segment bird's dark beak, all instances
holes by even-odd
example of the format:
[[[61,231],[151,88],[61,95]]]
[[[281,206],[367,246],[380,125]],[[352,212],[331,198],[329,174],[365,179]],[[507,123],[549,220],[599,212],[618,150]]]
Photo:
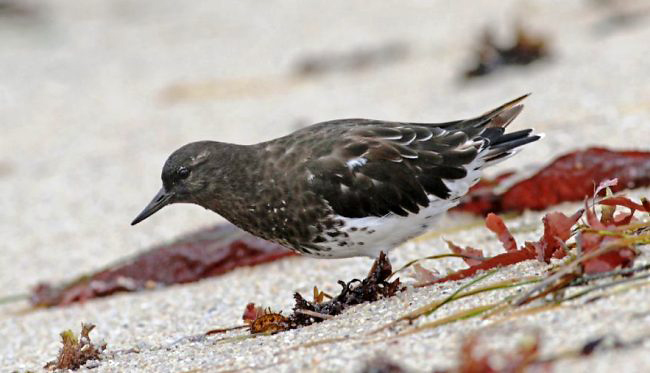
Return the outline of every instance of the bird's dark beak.
[[[144,209],[131,223],[132,226],[142,221],[152,215],[159,210],[170,203],[172,202],[173,193],[167,192],[162,187],[161,189],[152,200]]]

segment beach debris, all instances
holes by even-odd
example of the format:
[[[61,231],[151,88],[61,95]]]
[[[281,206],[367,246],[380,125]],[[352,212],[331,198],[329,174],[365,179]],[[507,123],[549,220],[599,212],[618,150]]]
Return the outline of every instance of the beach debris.
[[[248,325],[251,334],[261,334],[259,333],[271,334],[290,329],[290,323],[289,319],[280,313],[272,312],[270,308],[256,307],[254,303],[249,303],[246,307],[242,317],[244,323]]]
[[[250,323],[250,330],[251,334],[261,334],[259,333],[271,334],[276,333],[281,331],[285,331],[290,329],[290,320],[286,317],[279,313],[270,312],[265,313],[258,317]]]
[[[355,279],[346,283],[342,281],[337,282],[343,287],[338,295],[327,301],[313,302],[307,301],[298,293],[294,294],[295,305],[293,315],[289,317],[293,322],[300,326],[306,326],[316,322],[322,321],[327,318],[314,315],[323,315],[334,316],[339,314],[349,307],[367,302],[373,302],[383,298],[394,296],[402,287],[399,278],[389,282],[388,279],[392,273],[392,268],[388,258],[383,251],[373,264],[371,269],[367,276],[362,280]],[[310,314],[300,311],[309,311]]]
[[[405,43],[399,42],[391,42],[386,44],[372,47],[359,47],[353,50],[336,53],[324,53],[304,56],[298,59],[293,69],[295,75],[303,77],[311,77],[336,72],[355,72],[384,65],[393,64],[402,60],[408,56],[408,47]]]
[[[480,338],[477,334],[473,334],[465,338],[461,346],[458,360],[459,364],[457,368],[445,372],[463,373],[486,372],[495,373],[500,372],[504,373],[509,372],[524,372],[538,364],[538,360],[540,347],[540,339],[537,334],[524,339],[516,350],[512,351],[506,351],[490,348],[489,344],[481,342]]]
[[[412,272],[409,277],[413,278],[415,281],[412,285],[416,287],[420,285],[432,283],[437,279],[441,277],[440,273],[435,270],[425,268],[419,263],[415,263],[411,266]]]
[[[249,303],[246,307],[244,312],[242,316],[243,321],[247,324],[251,324],[260,317],[267,313],[267,312],[264,308],[255,306],[255,303]]]
[[[485,258],[481,250],[475,249],[471,247],[467,247],[463,248],[457,245],[450,241],[446,240],[447,245],[452,252],[456,254],[463,255],[463,259],[467,265],[471,266],[480,264]]]
[[[8,176],[14,172],[15,170],[13,166],[9,163],[8,162],[0,161],[0,178],[3,177]]]
[[[0,16],[4,19],[32,19],[39,18],[41,15],[40,9],[36,6],[34,2],[29,2],[17,0],[0,0]]]
[[[517,250],[517,244],[515,239],[506,226],[502,218],[492,213],[487,215],[485,220],[485,224],[488,229],[497,235],[497,237],[502,244],[505,250],[509,252]]]
[[[489,29],[484,31],[477,52],[476,61],[476,65],[464,72],[465,79],[469,79],[487,75],[492,73],[497,70],[509,65],[520,66],[528,65],[538,60],[548,57],[550,53],[548,46],[548,41],[543,37],[531,34],[519,24],[515,31],[515,39],[513,43],[509,45],[500,45],[495,41],[492,33]]]
[[[596,215],[595,209],[586,206],[586,218],[589,228],[580,230],[576,240],[584,256],[603,250],[602,254],[583,261],[582,266],[585,273],[590,274],[610,271],[619,267],[630,267],[638,254],[632,246],[635,240],[633,236],[635,232],[629,232],[630,225],[634,219],[635,209],[631,208],[628,214],[623,213],[615,215],[616,206],[625,206],[630,199],[625,198],[609,199],[607,206],[614,207],[613,211],[609,209],[607,214],[602,214],[599,220]],[[639,211],[650,212],[644,206],[639,206]],[[604,248],[612,248],[607,250]]]
[[[592,338],[577,348],[565,350],[555,354],[540,355],[542,340],[538,331],[527,332],[518,340],[518,345],[510,349],[498,349],[494,347],[489,339],[493,335],[484,331],[470,334],[463,339],[459,348],[456,366],[451,368],[429,370],[433,373],[515,373],[532,371],[537,372],[550,372],[554,370],[552,364],[565,360],[583,358],[599,352],[637,348],[647,342],[650,336],[646,335],[626,342],[616,335],[606,335]],[[383,356],[379,356],[367,362],[360,372],[365,373],[405,373],[413,371]]]
[[[133,258],[121,261],[95,273],[84,275],[66,284],[56,285],[41,283],[34,288],[31,297],[31,304],[37,307],[50,307],[86,301],[93,298],[106,296],[119,292],[130,292],[167,286],[174,284],[193,282],[209,277],[220,275],[242,266],[252,266],[284,258],[295,254],[283,247],[254,237],[229,224],[221,224],[208,229],[195,232],[175,242],[158,246],[139,254]]]
[[[319,290],[316,286],[314,286],[313,291],[313,303],[318,304],[323,303],[325,298],[332,299],[332,297],[324,292]]]
[[[64,331],[60,334],[62,341],[62,346],[56,359],[46,364],[44,368],[50,370],[68,369],[75,370],[86,365],[91,361],[101,360],[104,352],[107,346],[106,343],[95,344],[90,341],[89,333],[95,328],[95,324],[86,323],[82,323],[81,334],[79,338],[69,329]]]
[[[470,267],[436,279],[429,283],[419,284],[418,287],[427,286],[431,284],[463,279],[474,275],[479,272],[514,264],[527,260],[536,259],[549,263],[551,257],[562,257],[566,254],[563,249],[565,243],[570,236],[572,227],[584,213],[580,210],[572,216],[567,216],[562,213],[556,212],[547,214],[543,219],[544,233],[538,241],[525,243],[521,248],[517,249],[514,239],[506,238],[501,241],[506,252],[486,259],[481,250],[471,247],[461,248],[448,240],[448,244],[454,253],[460,253],[482,259],[475,261],[464,259]],[[491,213],[486,219],[486,226],[499,229],[496,236],[500,237],[512,236],[500,217]]]
[[[245,325],[207,331],[206,335],[216,334],[245,327],[249,328],[251,334],[270,334],[306,326],[330,319],[352,306],[367,302],[373,302],[383,298],[394,296],[397,292],[403,290],[399,278],[392,281],[387,281],[392,273],[392,268],[388,257],[382,252],[374,262],[367,276],[363,280],[355,279],[348,282],[338,281],[342,288],[339,294],[334,297],[328,295],[314,287],[314,301],[308,301],[298,293],[294,293],[294,307],[291,315],[285,316],[268,308],[257,307],[254,303],[248,303],[242,316]]]
[[[379,356],[367,362],[365,366],[361,369],[360,373],[405,373],[410,371],[405,369],[395,362],[383,356]]]
[[[591,274],[610,271],[619,268],[630,267],[638,254],[633,246],[650,240],[644,232],[650,229],[650,223],[634,226],[636,219],[634,215],[636,211],[650,212],[650,201],[644,198],[638,203],[623,196],[605,198],[598,202],[596,200],[598,193],[606,189],[611,195],[611,189],[619,185],[618,179],[605,180],[595,189],[592,206],[585,201],[585,207],[570,215],[559,212],[548,212],[542,219],[544,230],[539,240],[525,243],[517,249],[517,243],[500,216],[490,213],[485,220],[486,227],[496,234],[506,252],[486,259],[481,250],[471,247],[462,248],[452,242],[446,241],[452,252],[470,257],[463,258],[470,267],[445,276],[437,276],[429,282],[418,282],[417,287],[427,286],[434,283],[458,280],[472,276],[479,272],[514,264],[527,260],[535,259],[548,264],[552,258],[561,259],[566,257],[570,248],[578,248],[580,261],[579,271],[573,274],[574,278],[581,273]],[[603,205],[599,219],[594,205]],[[617,213],[617,207],[626,207],[631,211]],[[575,227],[584,214],[586,218],[586,223]],[[566,243],[575,233],[575,242],[571,244]]]
[[[595,0],[591,2],[598,5],[601,9],[599,18],[592,24],[592,29],[598,37],[606,36],[618,31],[624,30],[631,27],[643,25],[650,15],[650,7],[645,1]]]
[[[512,181],[517,175],[511,172],[500,175],[492,180],[483,180],[474,186],[454,210],[468,212],[480,215],[512,211],[535,210],[543,210],[560,203],[571,201],[581,201],[593,193],[594,186],[605,180],[617,179],[619,183],[611,188],[613,192],[636,188],[650,185],[650,152],[618,150],[596,147],[575,151],[556,158],[548,165],[524,180],[512,183]],[[510,184],[504,192],[497,191]]]
[[[599,350],[607,350],[618,349],[622,348],[627,347],[625,343],[620,340],[617,336],[613,335],[605,335],[590,340],[585,343],[580,350],[580,354],[584,356],[588,356]]]
[[[433,369],[431,373],[513,373],[529,371],[533,367],[542,372],[549,371],[550,363],[540,359],[539,353],[540,349],[540,338],[537,333],[525,336],[515,350],[504,350],[494,348],[478,334],[474,333],[464,338],[459,349],[457,366],[449,369]],[[412,371],[384,357],[377,357],[367,362],[361,373],[406,373]]]

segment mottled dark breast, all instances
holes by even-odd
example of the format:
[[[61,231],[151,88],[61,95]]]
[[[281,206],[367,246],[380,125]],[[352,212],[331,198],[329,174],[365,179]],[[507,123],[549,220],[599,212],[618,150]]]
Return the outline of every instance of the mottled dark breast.
[[[246,180],[235,183],[241,189],[232,193],[237,196],[228,198],[229,206],[222,206],[219,212],[230,221],[247,231],[258,236],[304,253],[323,249],[314,245],[314,239],[325,231],[334,229],[340,222],[327,218],[332,212],[327,203],[312,187],[306,176],[308,160],[312,158],[313,149],[309,144],[308,136],[298,136],[291,138],[282,138],[269,142],[250,146],[253,153],[250,162],[237,162],[247,167],[239,173],[247,175]]]

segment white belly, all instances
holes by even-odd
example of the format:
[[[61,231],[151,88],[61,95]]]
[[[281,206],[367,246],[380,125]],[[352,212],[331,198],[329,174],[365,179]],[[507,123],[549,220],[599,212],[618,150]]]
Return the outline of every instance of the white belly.
[[[340,242],[333,241],[324,244],[332,249],[328,253],[335,257],[366,256],[374,258],[382,251],[386,253],[406,241],[430,230],[439,216],[458,203],[451,200],[437,200],[431,202],[429,206],[420,210],[419,214],[410,214],[405,217],[392,214],[382,217],[348,218],[340,218],[346,223],[340,230],[347,233],[348,237],[340,236],[336,239],[347,241],[345,246],[339,246]]]
[[[319,252],[314,252],[315,256],[330,258],[343,258],[357,256],[368,256],[374,258],[378,257],[381,251],[386,253],[408,240],[429,231],[438,218],[448,210],[458,204],[461,197],[467,193],[470,187],[479,181],[481,174],[480,169],[483,164],[483,160],[479,158],[467,166],[468,173],[465,178],[457,180],[444,180],[445,184],[452,192],[448,199],[442,199],[429,194],[429,206],[423,208],[416,214],[412,213],[404,217],[392,213],[382,217],[349,218],[335,215],[334,219],[343,221],[344,225],[336,229],[342,233],[332,237],[327,237],[327,241],[317,245],[326,249]]]

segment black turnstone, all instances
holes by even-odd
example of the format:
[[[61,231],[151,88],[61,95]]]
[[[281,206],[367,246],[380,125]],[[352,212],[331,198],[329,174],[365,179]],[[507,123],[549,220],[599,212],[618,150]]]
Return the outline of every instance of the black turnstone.
[[[165,206],[174,203],[194,203],[219,214],[234,224],[259,237],[276,242],[305,255],[329,258],[364,256],[376,257],[382,251],[386,252],[403,242],[428,230],[439,215],[459,203],[460,198],[480,179],[482,169],[499,162],[516,153],[519,147],[540,139],[529,129],[505,133],[505,129],[523,109],[521,102],[527,94],[475,118],[442,123],[420,123],[392,122],[364,119],[342,119],[315,124],[283,137],[253,145],[241,145],[211,141],[194,142],[179,148],[167,159],[162,171],[163,187],[131,224],[137,224]]]

